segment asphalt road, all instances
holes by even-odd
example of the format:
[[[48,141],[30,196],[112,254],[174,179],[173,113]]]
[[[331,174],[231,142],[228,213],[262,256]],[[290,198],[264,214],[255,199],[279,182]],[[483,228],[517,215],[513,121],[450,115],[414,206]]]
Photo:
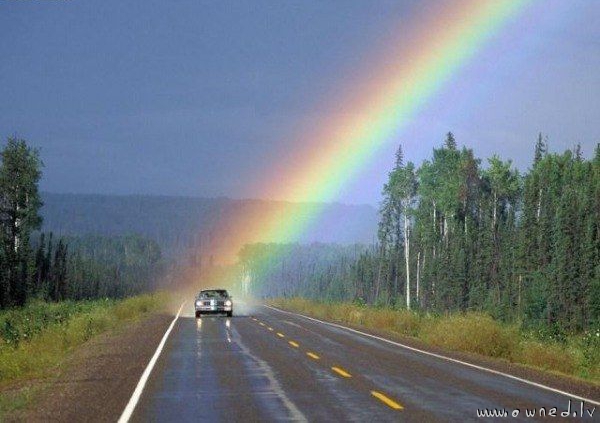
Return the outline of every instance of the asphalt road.
[[[568,407],[569,397],[501,376],[409,350],[355,333],[261,306],[242,309],[238,306],[235,317],[204,317],[196,320],[190,311],[179,318],[153,371],[132,417],[131,421],[245,421],[428,421],[455,421],[478,420],[477,409],[505,409],[509,414],[519,408],[518,420],[533,421],[525,415],[525,409],[538,412],[543,406],[547,411],[556,406],[558,416]],[[580,401],[572,400],[571,413],[581,411]],[[584,414],[595,406],[585,403]],[[600,410],[596,410],[592,420],[598,421]]]

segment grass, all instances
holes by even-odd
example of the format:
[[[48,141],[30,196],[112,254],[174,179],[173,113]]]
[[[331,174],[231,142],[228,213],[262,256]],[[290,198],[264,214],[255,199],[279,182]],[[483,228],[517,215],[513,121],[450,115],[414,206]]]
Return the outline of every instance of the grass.
[[[372,307],[340,302],[321,302],[299,298],[277,299],[270,301],[271,305],[326,320],[378,330],[418,339],[430,345],[450,351],[466,352],[508,361],[555,373],[584,379],[596,384],[600,384],[600,331],[594,331],[579,335],[574,335],[559,341],[541,339],[534,334],[523,330],[517,325],[510,325],[495,320],[486,314],[473,312],[451,314],[446,316],[435,316],[408,311]]]
[[[168,298],[166,293],[157,293],[136,296],[121,300],[111,300],[107,299],[91,301],[75,302],[68,301],[57,303],[33,302],[22,308],[0,311],[0,387],[6,387],[15,383],[48,376],[65,360],[74,349],[97,335],[111,330],[115,330],[152,312],[158,312],[166,309]],[[22,408],[33,394],[33,388],[25,387],[0,394],[0,413]]]

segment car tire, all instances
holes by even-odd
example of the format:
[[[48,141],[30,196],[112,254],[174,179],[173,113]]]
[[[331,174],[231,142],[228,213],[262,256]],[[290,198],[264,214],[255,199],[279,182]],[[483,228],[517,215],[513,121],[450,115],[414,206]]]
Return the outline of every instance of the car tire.
[[[229,311],[228,313],[227,311],[227,317],[232,317],[233,315],[233,311]]]
[[[195,313],[195,317],[198,318],[202,317],[201,316],[201,312],[197,311]]]

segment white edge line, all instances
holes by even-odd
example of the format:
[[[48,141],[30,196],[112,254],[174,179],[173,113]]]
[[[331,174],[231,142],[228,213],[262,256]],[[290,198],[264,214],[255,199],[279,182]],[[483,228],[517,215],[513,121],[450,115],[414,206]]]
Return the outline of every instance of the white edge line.
[[[176,315],[161,340],[155,352],[141,376],[135,389],[129,401],[119,419],[117,423],[127,423],[131,417],[140,398],[147,381],[163,349],[168,337],[180,315],[180,314],[185,303],[185,300],[181,305]]]
[[[600,402],[579,396],[538,383],[509,374],[456,359],[419,349],[378,336],[367,333],[338,324],[324,321],[301,314],[291,312],[263,304],[264,307],[284,313],[297,316],[331,326],[343,329],[358,334],[385,342],[397,346],[416,352],[448,361],[456,363],[490,373],[501,376],[549,391],[570,397],[577,400],[600,406]]]

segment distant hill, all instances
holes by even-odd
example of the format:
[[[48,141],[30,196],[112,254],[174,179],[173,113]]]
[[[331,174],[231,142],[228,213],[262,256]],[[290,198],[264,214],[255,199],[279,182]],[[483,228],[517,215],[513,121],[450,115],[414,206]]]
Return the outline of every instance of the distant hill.
[[[317,227],[305,234],[300,241],[304,243],[318,242],[347,244],[372,242],[376,232],[378,218],[376,209],[370,205],[318,204],[308,204],[260,200],[239,200],[224,198],[205,198],[154,196],[131,196],[42,193],[44,204],[42,210],[44,231],[51,231],[59,235],[71,235],[94,234],[111,235],[136,233],[157,241],[165,255],[174,256],[192,247],[196,247],[208,237],[220,235],[209,233],[211,228],[224,213],[234,210],[236,216],[258,216],[275,211],[279,213],[310,213],[314,208],[323,206]],[[243,240],[250,242],[276,242],[278,239],[263,239],[258,233],[257,239]]]

